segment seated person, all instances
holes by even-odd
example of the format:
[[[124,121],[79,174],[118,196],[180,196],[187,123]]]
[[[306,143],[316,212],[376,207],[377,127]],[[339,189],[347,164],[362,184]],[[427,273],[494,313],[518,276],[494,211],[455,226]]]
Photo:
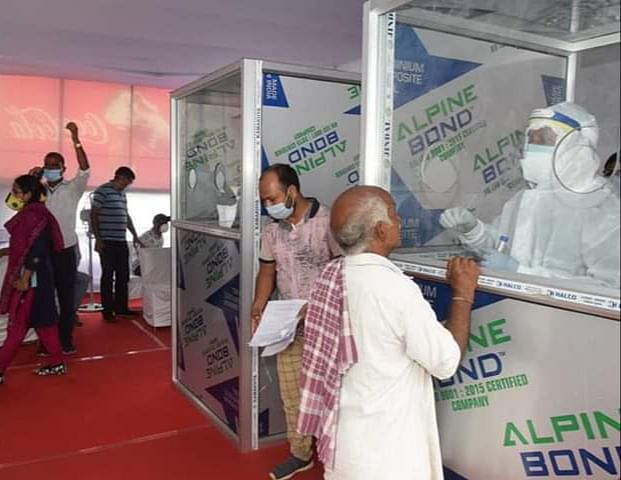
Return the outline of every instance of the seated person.
[[[524,176],[529,188],[518,193],[505,204],[499,217],[490,224],[485,224],[466,209],[459,207],[446,210],[439,221],[446,228],[455,230],[463,244],[483,258],[482,266],[492,269],[555,278],[579,280],[585,283],[619,288],[620,239],[619,198],[601,173],[601,161],[595,152],[599,136],[599,129],[596,119],[580,106],[570,103],[564,103],[534,111],[530,117],[524,157],[521,161]]]
[[[156,214],[153,219],[153,227],[139,237],[139,240],[145,248],[161,248],[164,246],[163,233],[167,232],[169,228],[169,223],[172,217],[162,214]],[[143,248],[136,245],[135,248],[135,257],[132,263],[132,273],[137,276],[141,276],[141,271],[138,248]]]

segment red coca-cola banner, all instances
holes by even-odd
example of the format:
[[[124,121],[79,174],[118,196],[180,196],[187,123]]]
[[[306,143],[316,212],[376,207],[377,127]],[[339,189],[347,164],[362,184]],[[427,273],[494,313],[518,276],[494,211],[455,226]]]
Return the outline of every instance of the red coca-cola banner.
[[[161,89],[135,86],[133,90],[132,115],[132,163],[140,182],[143,187],[153,189],[169,188],[168,181],[170,177],[170,129],[169,125],[170,111],[169,91]]]
[[[134,187],[138,189],[169,190],[169,90],[106,83],[14,76],[0,76],[0,182],[4,183],[27,171],[30,167],[41,164],[44,154],[50,151],[59,151],[65,156],[69,177],[76,173],[77,163],[69,132],[64,127],[69,120],[78,124],[81,141],[91,163],[91,186],[96,186],[111,178],[115,169],[125,164],[136,171],[137,177]]]
[[[103,183],[112,178],[114,170],[120,166],[131,166],[130,151],[131,87],[123,85],[68,80],[64,82],[63,124],[71,120],[78,125],[81,141],[92,165],[90,183],[97,185]],[[70,171],[75,171],[75,156],[69,133],[64,134],[62,152],[65,156],[67,167],[71,167]]]
[[[60,150],[59,120],[61,80],[44,78],[11,76],[0,76],[0,179],[11,180],[28,171],[30,167],[41,164],[45,152]]]

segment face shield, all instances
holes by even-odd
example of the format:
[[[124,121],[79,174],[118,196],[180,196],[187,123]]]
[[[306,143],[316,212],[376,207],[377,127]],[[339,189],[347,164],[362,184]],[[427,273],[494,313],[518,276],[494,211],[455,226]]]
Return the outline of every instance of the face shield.
[[[561,138],[555,152],[553,167],[555,189],[579,195],[591,194],[603,188],[607,183],[601,175],[602,163],[595,146],[588,138],[588,132],[593,127],[588,127],[578,130],[574,130]]]
[[[553,174],[553,167],[556,149],[559,142],[566,135],[572,131],[572,127],[553,118],[546,118],[531,116],[526,133],[526,143],[524,151],[524,157],[522,161],[522,167],[525,180],[533,186],[543,187],[551,185]]]
[[[570,103],[563,103],[546,109],[535,110],[531,115],[526,135],[525,155],[522,164],[525,180],[538,188],[547,188],[557,191],[582,194],[592,192],[602,187],[595,179],[601,167],[599,158],[595,150],[599,133],[596,119],[580,106]]]

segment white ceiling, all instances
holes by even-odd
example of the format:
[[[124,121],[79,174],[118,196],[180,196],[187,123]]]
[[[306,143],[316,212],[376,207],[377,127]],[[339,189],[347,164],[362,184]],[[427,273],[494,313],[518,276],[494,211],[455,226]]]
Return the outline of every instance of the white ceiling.
[[[361,57],[363,0],[132,0],[0,0],[0,74],[44,75],[80,79],[151,85],[174,88],[244,57],[260,58],[289,63],[334,67],[354,61]]]

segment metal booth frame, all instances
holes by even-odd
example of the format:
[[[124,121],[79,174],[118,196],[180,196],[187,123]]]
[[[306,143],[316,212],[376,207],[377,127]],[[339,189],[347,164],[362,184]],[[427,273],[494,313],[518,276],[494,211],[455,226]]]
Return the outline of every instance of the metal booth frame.
[[[510,46],[562,57],[567,60],[567,101],[575,99],[578,54],[594,48],[621,44],[621,36],[618,23],[585,31],[574,41],[520,31],[417,8],[414,17],[400,18],[399,10],[414,6],[418,2],[409,0],[371,0],[365,3],[362,70],[363,90],[361,161],[361,179],[363,184],[379,186],[390,191],[391,151],[392,88],[393,76],[390,56],[394,57],[396,24],[398,18],[411,26]],[[505,286],[507,277],[488,274],[481,277],[479,283],[480,290],[528,301],[595,315],[617,321],[621,320],[621,302],[619,296],[602,295],[595,291],[571,291],[555,286],[553,281],[546,285],[534,279],[528,283],[516,278],[521,290]],[[406,272],[430,279],[444,279],[447,270],[438,262],[431,261],[421,264],[398,260],[394,262]],[[575,29],[579,21],[580,0],[574,0],[571,21],[571,30]],[[558,300],[558,293],[575,295],[575,301]]]
[[[244,452],[284,439],[283,435],[260,439],[258,423],[259,407],[258,375],[259,359],[257,350],[247,346],[251,336],[249,319],[255,280],[258,270],[258,258],[261,223],[261,206],[258,194],[258,182],[261,171],[263,77],[265,73],[329,82],[360,85],[360,74],[252,59],[244,59],[239,62],[203,77],[171,93],[171,187],[173,228],[171,234],[172,245],[176,246],[182,231],[206,234],[215,238],[239,241],[241,260],[239,330],[239,359],[240,363],[239,392],[239,434],[235,433],[194,394],[180,382],[177,367],[177,348],[179,321],[177,307],[179,303],[177,261],[177,248],[172,248],[173,275],[172,302],[173,306],[172,371],[173,382],[178,389]],[[180,121],[179,105],[182,99],[235,75],[241,77],[241,128],[242,146],[241,195],[239,206],[240,224],[237,230],[181,219],[180,202],[184,140],[182,131],[176,131]]]

